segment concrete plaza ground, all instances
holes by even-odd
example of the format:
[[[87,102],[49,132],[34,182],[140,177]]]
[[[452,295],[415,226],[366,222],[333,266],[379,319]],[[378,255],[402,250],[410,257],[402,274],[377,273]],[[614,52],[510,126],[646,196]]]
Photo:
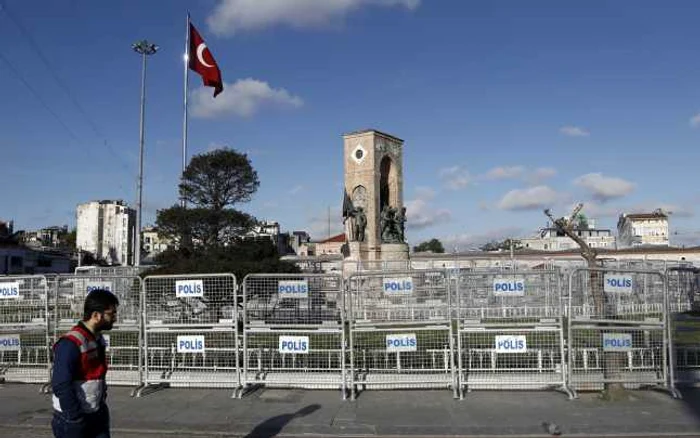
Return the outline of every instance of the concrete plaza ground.
[[[472,392],[462,401],[452,399],[450,391],[365,391],[354,401],[342,401],[339,393],[334,391],[317,391],[260,389],[239,400],[230,398],[229,390],[165,389],[140,398],[131,398],[129,388],[111,387],[109,393],[109,403],[112,415],[113,437],[134,438],[254,436],[258,437],[291,436],[381,437],[394,436],[548,436],[542,423],[553,422],[559,426],[563,436],[647,436],[700,436],[700,390],[685,390],[683,400],[675,400],[665,393],[653,391],[634,391],[627,400],[611,402],[601,400],[594,394],[582,394],[578,400],[569,401],[563,394],[552,392]],[[39,387],[34,385],[0,384],[0,437],[51,437],[49,426],[51,415],[50,396],[39,393]]]

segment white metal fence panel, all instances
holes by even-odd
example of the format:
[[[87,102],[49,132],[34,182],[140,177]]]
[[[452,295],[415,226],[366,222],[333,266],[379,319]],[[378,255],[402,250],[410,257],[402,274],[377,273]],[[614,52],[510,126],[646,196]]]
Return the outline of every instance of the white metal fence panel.
[[[340,389],[344,399],[346,392],[345,363],[344,297],[342,276],[338,275],[308,274],[249,274],[243,281],[243,355],[242,390],[238,397],[247,389],[262,385],[270,387],[291,387],[313,389],[327,388]]]
[[[667,270],[669,306],[669,336],[671,340],[672,351],[670,355],[672,372],[674,372],[675,382],[684,385],[700,385],[700,269],[689,265],[672,267]]]
[[[60,275],[54,278],[52,284],[53,341],[55,341],[83,318],[83,307],[86,296],[94,289],[104,289],[113,293],[119,300],[119,306],[117,320],[111,331],[103,333],[108,345],[108,355],[109,371],[107,375],[108,383],[114,385],[137,386],[142,383],[142,369],[143,357],[142,353],[141,298],[142,283],[140,277],[133,275],[98,275],[91,270],[83,273],[72,275]]]
[[[677,397],[673,380],[673,372],[669,364],[669,342],[667,320],[667,287],[665,275],[657,271],[610,269],[577,269],[571,273],[569,285],[570,289],[568,344],[568,361],[569,385],[578,390],[601,390],[608,384],[621,384],[628,388],[639,388],[653,386],[665,388]]]
[[[144,360],[143,386],[135,395],[140,396],[149,388],[170,386],[176,387],[229,388],[237,389],[240,385],[239,350],[237,327],[238,315],[237,286],[235,277],[231,274],[193,274],[172,276],[147,276],[143,282],[144,336],[145,355]]]
[[[43,276],[13,276],[9,277],[0,277],[0,381],[7,382],[48,384],[50,377],[50,353],[48,301],[47,279]]]
[[[444,270],[418,270],[360,274],[350,276],[348,280],[348,318],[350,322],[350,381],[353,400],[358,390],[371,388],[380,389],[407,388],[451,388],[456,398],[457,392],[454,364],[454,347],[451,317],[451,296],[447,274]]]
[[[561,279],[558,270],[523,270],[507,272],[482,271],[474,272],[462,272],[455,277],[456,313],[458,332],[458,374],[460,386],[460,398],[464,397],[465,390],[480,389],[554,389],[561,390],[573,397],[566,384],[564,352],[564,334]]]

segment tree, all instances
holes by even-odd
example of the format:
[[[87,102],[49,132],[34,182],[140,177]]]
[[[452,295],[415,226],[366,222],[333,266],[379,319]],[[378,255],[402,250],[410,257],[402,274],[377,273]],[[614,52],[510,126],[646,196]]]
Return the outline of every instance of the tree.
[[[246,154],[242,154],[230,149],[220,149],[194,156],[183,174],[179,189],[181,197],[194,205],[220,211],[227,207],[243,202],[248,202],[259,186],[258,174],[253,168]]]
[[[181,206],[175,206],[159,211],[156,221],[159,234],[169,238],[178,246],[183,246],[183,230],[186,230],[186,234],[191,241],[205,247],[222,246],[233,244],[237,238],[252,228],[256,223],[255,218],[241,211],[230,209],[215,210],[208,208],[185,208]]]
[[[413,247],[413,252],[424,252],[441,253],[445,252],[443,245],[438,239],[434,238],[429,241],[423,242]]]
[[[575,225],[575,229],[586,230],[590,228],[589,224],[588,219],[585,214],[581,213],[578,213],[575,218],[574,221]]]
[[[580,218],[585,216],[579,214],[584,205],[579,202],[568,219],[563,217],[555,219],[548,208],[543,213],[549,218],[557,229],[576,242],[579,246],[581,255],[587,263],[589,271],[589,287],[594,306],[595,317],[603,319],[613,316],[610,309],[605,305],[606,301],[603,289],[603,274],[599,269],[603,265],[597,260],[598,251],[588,245],[586,241],[574,231],[575,225],[580,224]],[[619,379],[618,372],[624,367],[625,359],[624,353],[612,352],[604,352],[603,372],[606,379]],[[615,394],[625,390],[622,384],[605,384],[605,396],[615,398]]]
[[[183,175],[179,188],[181,198],[192,204],[195,208],[186,208],[176,205],[158,212],[156,224],[162,236],[170,239],[181,248],[197,245],[207,247],[232,245],[235,240],[253,227],[256,222],[255,218],[232,207],[236,204],[249,201],[259,186],[258,177],[247,156],[230,149],[221,149],[193,156]]]
[[[77,234],[77,230],[78,229],[74,228],[72,230],[64,235],[62,239],[66,248],[71,249],[76,249]]]
[[[156,224],[160,235],[171,240],[176,248],[165,251],[155,258],[159,267],[154,273],[163,274],[233,272],[239,280],[250,272],[300,272],[294,264],[281,261],[275,247],[269,239],[264,240],[244,239],[245,234],[258,223],[253,216],[234,208],[235,205],[249,201],[259,186],[258,177],[247,156],[230,149],[222,149],[194,156],[184,172],[179,188],[180,196],[190,204],[188,208],[178,205],[157,212]]]
[[[248,273],[297,273],[301,270],[293,263],[280,260],[277,250],[269,239],[245,239],[238,242],[234,245],[225,247],[219,246],[207,248],[196,248],[191,252],[171,249],[159,254],[156,258],[157,263],[160,267],[148,273],[161,275],[185,273],[214,273],[231,272],[240,282]]]
[[[479,247],[480,250],[485,252],[496,251],[500,251],[504,250],[506,251],[523,249],[522,241],[515,239],[508,238],[500,242],[493,240]]]

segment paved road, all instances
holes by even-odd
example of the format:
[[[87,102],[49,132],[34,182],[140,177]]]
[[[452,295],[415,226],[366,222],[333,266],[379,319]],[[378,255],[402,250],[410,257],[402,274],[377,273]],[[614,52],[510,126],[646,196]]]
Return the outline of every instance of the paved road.
[[[273,437],[286,438],[309,438],[313,436],[308,434],[300,435],[293,435],[282,433],[276,435],[264,434],[254,436],[250,435],[232,434],[219,433],[213,434],[202,433],[194,435],[175,432],[165,434],[157,432],[145,432],[143,431],[131,432],[116,430],[112,434],[112,438],[228,438],[239,437],[262,438],[269,438]],[[12,428],[5,428],[0,432],[0,436],[4,437],[21,438],[54,438],[48,429],[24,428]],[[654,437],[663,438],[679,437],[684,438],[700,438],[700,434],[694,434],[682,435],[674,434],[652,435],[603,435],[582,435],[578,434],[566,436],[581,438],[650,438]],[[499,435],[484,435],[480,436],[472,435],[450,435],[450,438],[499,438]],[[505,435],[505,437],[512,438],[535,438],[546,437],[545,433],[533,435]],[[405,437],[405,435],[371,435],[372,438],[392,438]],[[368,438],[368,435],[343,435],[342,438]],[[411,435],[411,438],[432,438],[436,435]]]
[[[366,391],[355,401],[343,401],[338,391],[259,390],[240,400],[231,399],[231,390],[167,389],[139,398],[130,398],[128,388],[112,387],[108,395],[116,438],[189,438],[240,437],[252,433],[259,437],[330,436],[342,437],[441,436],[480,436],[547,437],[541,425],[543,421],[553,421],[560,425],[564,436],[592,437],[601,436],[649,437],[654,436],[691,436],[700,438],[700,390],[686,392],[684,400],[674,400],[666,393],[647,390],[631,392],[627,399],[615,402],[604,402],[592,394],[582,394],[581,399],[570,401],[563,394],[555,392],[518,392],[474,391],[461,401],[452,399],[450,392],[445,390],[419,391]],[[50,437],[48,426],[51,416],[49,396],[40,393],[35,385],[0,385],[0,437],[35,438]]]

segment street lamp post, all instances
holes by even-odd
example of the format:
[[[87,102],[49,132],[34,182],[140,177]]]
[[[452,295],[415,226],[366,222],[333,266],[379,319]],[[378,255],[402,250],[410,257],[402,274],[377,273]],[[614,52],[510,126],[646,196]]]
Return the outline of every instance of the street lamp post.
[[[142,205],[143,183],[144,135],[145,98],[146,78],[146,59],[148,55],[152,55],[156,53],[158,49],[156,45],[151,43],[146,40],[142,40],[132,45],[133,50],[142,56],[141,98],[140,107],[140,138],[138,192],[136,218],[135,249],[134,266],[140,266],[141,254],[141,239]]]

